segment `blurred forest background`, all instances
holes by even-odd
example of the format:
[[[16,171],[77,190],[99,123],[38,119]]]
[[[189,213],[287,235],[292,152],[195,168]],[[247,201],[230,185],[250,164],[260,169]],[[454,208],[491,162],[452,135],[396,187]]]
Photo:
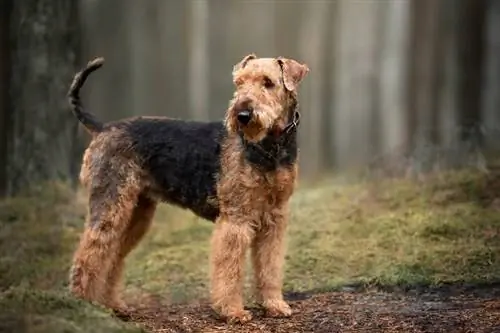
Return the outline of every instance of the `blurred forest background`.
[[[107,62],[104,69],[91,78],[83,93],[85,106],[105,121],[136,115],[157,115],[204,120],[222,118],[232,94],[231,69],[242,57],[253,52],[262,57],[286,56],[307,63],[312,70],[300,88],[303,120],[300,132],[302,173],[309,178],[330,171],[375,166],[392,174],[405,174],[472,163],[484,169],[484,159],[500,145],[500,1],[494,0],[233,0],[146,0],[1,0],[0,29],[0,195],[10,195],[46,179],[77,179],[82,153],[88,138],[71,113],[65,96],[74,73],[95,56],[104,56]]]
[[[0,332],[145,332],[135,325],[144,325],[149,332],[223,332],[488,332],[499,331],[500,311],[500,0],[0,0]],[[287,241],[284,289],[295,313],[287,322],[256,317],[256,325],[224,326],[209,314],[209,260],[211,224],[202,222],[193,213],[166,205],[158,207],[151,231],[127,260],[124,295],[133,307],[132,322],[124,323],[113,314],[68,296],[68,271],[86,218],[88,198],[84,190],[76,186],[83,153],[90,139],[71,112],[66,95],[74,74],[96,56],[106,57],[105,67],[90,77],[82,92],[84,107],[105,121],[140,115],[158,115],[196,120],[222,119],[234,90],[231,73],[234,65],[250,52],[262,57],[283,56],[307,63],[311,71],[300,86],[301,126],[299,132],[302,188],[293,195]],[[252,272],[248,269],[245,288],[251,296]],[[187,307],[173,305],[190,301]]]

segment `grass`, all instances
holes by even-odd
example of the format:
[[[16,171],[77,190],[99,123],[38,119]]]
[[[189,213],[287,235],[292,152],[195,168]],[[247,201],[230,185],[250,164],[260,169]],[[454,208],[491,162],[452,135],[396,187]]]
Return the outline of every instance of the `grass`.
[[[141,332],[140,328],[130,324],[126,324],[112,318],[110,313],[106,310],[75,299],[58,290],[49,291],[21,288],[12,288],[2,293],[0,300],[0,307],[2,311],[0,318],[0,331],[43,333],[41,332],[62,333],[70,332],[74,333],[87,332],[108,333],[121,332],[126,333]]]
[[[292,200],[292,220],[289,227],[285,282],[285,290],[290,291],[329,290],[346,284],[359,283],[371,285],[434,284],[453,282],[488,282],[500,280],[500,198],[500,174],[489,175],[463,170],[432,176],[422,182],[403,180],[388,180],[342,185],[332,180],[320,186],[300,188]],[[62,185],[49,185],[29,195],[0,202],[0,306],[10,320],[0,320],[5,325],[26,325],[34,332],[88,332],[141,331],[137,326],[123,324],[103,309],[78,301],[67,295],[66,288],[69,265],[83,223],[85,208],[82,193],[75,194]],[[195,218],[191,213],[163,205],[159,209],[152,231],[127,260],[126,285],[129,298],[138,293],[160,295],[175,303],[207,296],[209,239],[212,228],[211,223]]]

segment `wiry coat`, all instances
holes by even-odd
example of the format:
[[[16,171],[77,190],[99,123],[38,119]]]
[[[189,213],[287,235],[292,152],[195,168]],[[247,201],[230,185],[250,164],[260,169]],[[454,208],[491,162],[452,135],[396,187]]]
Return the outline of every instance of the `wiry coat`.
[[[69,99],[76,117],[92,135],[92,140],[84,155],[80,177],[89,194],[89,212],[85,229],[74,259],[71,276],[71,289],[75,295],[116,308],[126,307],[118,296],[117,286],[123,269],[123,259],[137,244],[148,229],[158,201],[170,203],[190,210],[198,216],[216,223],[212,241],[212,297],[214,308],[229,319],[248,320],[250,314],[243,310],[241,297],[242,259],[247,248],[252,246],[257,286],[264,306],[274,315],[289,315],[289,308],[281,297],[281,262],[284,255],[282,242],[288,214],[288,200],[292,194],[297,174],[297,133],[298,117],[296,91],[285,87],[287,80],[296,85],[305,74],[307,67],[294,62],[290,65],[304,71],[295,79],[280,74],[292,60],[284,59],[262,61],[250,72],[245,72],[245,64],[254,58],[250,55],[236,67],[235,84],[241,88],[231,103],[225,121],[209,122],[186,121],[159,117],[137,117],[103,124],[81,107],[79,91],[88,75],[102,65],[103,59],[96,59],[75,77],[69,93]],[[251,108],[253,116],[248,124],[242,125],[235,118],[242,108]],[[283,87],[261,91],[254,86],[261,80],[272,80],[277,86],[281,79]],[[275,66],[278,71],[265,74],[268,66]],[[245,86],[244,80],[254,80]]]

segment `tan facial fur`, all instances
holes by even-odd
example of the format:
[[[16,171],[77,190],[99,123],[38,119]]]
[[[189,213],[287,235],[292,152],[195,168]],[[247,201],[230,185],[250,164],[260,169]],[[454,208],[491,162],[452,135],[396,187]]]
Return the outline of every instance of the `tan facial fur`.
[[[260,141],[272,127],[283,128],[287,121],[287,107],[290,99],[296,96],[297,87],[309,70],[307,66],[291,59],[281,58],[258,58],[251,53],[233,67],[233,82],[236,88],[234,95],[226,115],[226,126],[230,133],[242,132],[245,139],[255,142]],[[237,119],[237,113],[241,110],[250,106],[253,110],[253,118],[247,125],[240,124]]]

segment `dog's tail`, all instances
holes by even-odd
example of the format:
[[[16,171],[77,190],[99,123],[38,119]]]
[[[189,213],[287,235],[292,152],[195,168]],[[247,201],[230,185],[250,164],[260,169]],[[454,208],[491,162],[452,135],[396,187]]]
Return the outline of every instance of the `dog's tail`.
[[[73,113],[76,117],[91,134],[94,135],[102,131],[103,123],[98,120],[94,115],[84,110],[80,98],[79,93],[89,74],[96,70],[102,66],[104,62],[104,58],[96,58],[88,63],[86,67],[75,75],[72,83],[69,89],[68,94],[68,100],[72,108]]]

